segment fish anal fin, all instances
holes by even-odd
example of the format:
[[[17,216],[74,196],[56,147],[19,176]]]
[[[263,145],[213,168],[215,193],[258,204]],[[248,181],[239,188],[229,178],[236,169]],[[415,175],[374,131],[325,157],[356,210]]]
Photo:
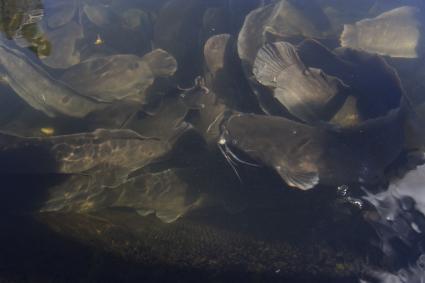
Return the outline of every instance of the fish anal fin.
[[[309,190],[313,188],[318,184],[320,179],[318,172],[312,171],[308,172],[301,169],[290,169],[283,167],[277,166],[275,169],[286,183],[291,187],[294,187],[301,190]]]

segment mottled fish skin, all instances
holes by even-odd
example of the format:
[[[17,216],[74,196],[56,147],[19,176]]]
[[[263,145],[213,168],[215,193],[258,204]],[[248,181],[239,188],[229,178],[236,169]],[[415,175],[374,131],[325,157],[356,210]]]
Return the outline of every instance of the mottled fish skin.
[[[342,47],[348,47],[387,56],[401,58],[416,58],[422,56],[424,52],[425,20],[425,14],[419,8],[410,6],[403,6],[383,13],[375,18],[371,19],[365,19],[358,22],[353,25],[345,25],[340,39]]]
[[[144,104],[147,90],[153,83],[156,77],[167,77],[173,75],[177,68],[177,62],[170,54],[160,49],[157,49],[141,57],[129,54],[120,54],[90,59],[80,63],[68,69],[62,77],[63,81],[77,92],[96,100],[103,102],[113,102],[119,100],[126,100]]]
[[[9,86],[27,103],[35,109],[43,112],[48,116],[53,117],[60,115],[81,118],[87,116],[88,114],[105,108],[107,104],[98,103],[95,101],[80,95],[63,84],[53,78],[45,71],[33,62],[23,53],[0,42],[0,62]]]
[[[59,136],[26,138],[10,135],[4,133],[0,135],[0,161],[5,164],[1,166],[3,172],[10,173],[61,173],[68,174],[88,172],[102,166],[101,170],[113,169],[118,171],[124,169],[127,173],[140,168],[162,155],[170,149],[170,145],[166,142],[156,139],[143,137],[135,132],[130,130],[113,130],[99,129],[93,132]]]
[[[305,190],[313,188],[318,184],[329,185],[338,185],[350,183],[374,183],[380,180],[385,168],[397,157],[401,150],[404,137],[401,130],[402,122],[402,116],[394,112],[389,116],[366,122],[360,126],[345,130],[329,127],[313,127],[280,117],[249,114],[235,114],[225,123],[221,142],[237,148],[258,162],[262,163],[274,169],[289,186]]]
[[[114,207],[125,208],[130,208],[135,210],[142,215],[154,214],[162,221],[166,223],[173,222],[185,214],[201,202],[202,197],[197,187],[193,187],[185,180],[180,175],[189,169],[177,169],[173,168],[162,171],[151,173],[147,173],[130,178],[118,186],[112,187],[105,187],[93,182],[90,177],[78,175],[71,176],[69,179],[62,183],[49,189],[49,196],[47,201],[42,205],[41,212],[55,211],[68,212],[83,212],[98,211],[102,209]]]
[[[263,85],[269,87],[273,92],[273,96],[292,114],[303,121],[310,122],[316,122],[322,120],[329,120],[337,112],[344,102],[348,93],[349,89],[342,81],[335,77],[330,76],[326,74],[320,69],[306,67],[299,57],[295,46],[287,42],[276,42],[271,44],[267,44],[260,49],[255,60],[254,65],[253,72],[257,81]]]

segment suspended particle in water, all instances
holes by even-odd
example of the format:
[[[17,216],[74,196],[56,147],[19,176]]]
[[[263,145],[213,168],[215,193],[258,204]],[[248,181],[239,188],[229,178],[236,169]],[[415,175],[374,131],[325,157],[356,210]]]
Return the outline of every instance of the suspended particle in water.
[[[105,42],[104,41],[99,34],[98,34],[96,39],[94,43],[96,45],[101,45]]]
[[[40,129],[40,132],[45,135],[50,136],[54,134],[55,132],[54,128],[50,127],[44,127]]]

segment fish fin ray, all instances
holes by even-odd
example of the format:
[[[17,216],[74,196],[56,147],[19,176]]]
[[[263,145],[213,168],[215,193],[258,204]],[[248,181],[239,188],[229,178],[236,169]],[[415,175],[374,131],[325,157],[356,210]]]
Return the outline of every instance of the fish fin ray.
[[[320,178],[319,179],[319,174],[316,172],[307,172],[301,171],[289,170],[286,168],[280,168],[282,169],[277,169],[277,170],[279,174],[289,186],[299,188],[297,189],[305,190],[309,190],[315,187],[319,182]]]
[[[280,73],[287,68],[293,65],[297,65],[304,70],[305,67],[299,58],[295,48],[292,44],[285,42],[275,42],[277,43],[268,44],[264,45],[258,52],[254,63],[253,72],[258,82],[266,86],[276,87],[277,83],[277,79]]]

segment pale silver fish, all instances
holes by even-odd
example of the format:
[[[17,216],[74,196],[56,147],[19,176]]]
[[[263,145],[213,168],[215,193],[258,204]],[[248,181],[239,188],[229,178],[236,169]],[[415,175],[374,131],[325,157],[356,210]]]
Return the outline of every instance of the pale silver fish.
[[[371,19],[364,19],[352,25],[345,25],[340,39],[342,47],[348,47],[356,49],[360,49],[369,52],[392,57],[407,58],[416,58],[424,55],[425,45],[424,39],[425,33],[425,13],[418,8],[411,6],[403,6],[383,13],[376,17]]]
[[[404,138],[402,129],[403,117],[399,113],[393,112],[389,116],[368,121],[359,126],[344,130],[326,127],[314,127],[296,122],[282,117],[246,114],[236,114],[230,117],[223,127],[223,134],[219,143],[228,161],[242,161],[231,151],[231,147],[236,147],[256,161],[274,169],[289,186],[305,190],[311,189],[319,184],[336,186],[352,183],[376,183],[383,177],[384,171],[391,162],[400,154]]]
[[[54,117],[58,115],[63,115],[80,118],[84,117],[90,113],[103,109],[109,104],[101,103],[80,95],[65,85],[51,77],[50,75],[19,50],[10,47],[3,42],[0,42],[0,65],[2,66],[3,74],[9,86],[27,103],[35,109],[41,111],[50,117]]]
[[[274,98],[282,104],[291,114],[300,119],[307,122],[315,122],[321,120],[329,120],[340,108],[344,102],[349,91],[349,87],[343,83],[340,79],[326,74],[320,69],[306,67],[299,57],[295,47],[291,44],[286,42],[276,42],[271,44],[267,44],[260,49],[254,62],[253,73],[258,82],[272,90]]]

